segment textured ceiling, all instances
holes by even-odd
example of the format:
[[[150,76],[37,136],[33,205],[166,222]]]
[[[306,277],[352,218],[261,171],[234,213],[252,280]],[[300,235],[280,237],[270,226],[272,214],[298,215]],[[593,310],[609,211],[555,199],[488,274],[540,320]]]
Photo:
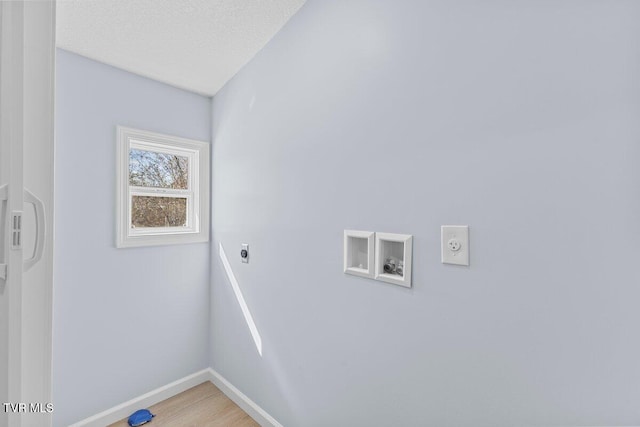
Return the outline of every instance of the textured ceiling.
[[[231,77],[257,53],[303,4],[307,0],[58,0],[57,5],[57,46],[90,58],[185,89],[210,96],[215,94]]]

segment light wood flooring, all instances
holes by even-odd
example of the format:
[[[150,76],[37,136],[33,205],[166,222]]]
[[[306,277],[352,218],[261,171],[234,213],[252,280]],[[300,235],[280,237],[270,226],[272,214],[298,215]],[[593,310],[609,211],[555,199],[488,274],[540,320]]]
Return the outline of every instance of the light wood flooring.
[[[206,382],[148,408],[155,416],[151,422],[144,425],[151,427],[251,427],[260,426],[254,420],[210,382]],[[128,427],[127,418],[108,427]]]

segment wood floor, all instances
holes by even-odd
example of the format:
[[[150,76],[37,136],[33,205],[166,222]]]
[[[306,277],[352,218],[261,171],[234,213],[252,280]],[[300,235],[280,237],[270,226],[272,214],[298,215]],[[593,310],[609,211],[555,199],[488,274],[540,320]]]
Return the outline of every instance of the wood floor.
[[[172,427],[248,427],[260,426],[254,420],[210,382],[206,382],[148,408],[155,416],[151,422],[144,426],[159,427],[163,426]],[[128,427],[127,418],[108,427]]]

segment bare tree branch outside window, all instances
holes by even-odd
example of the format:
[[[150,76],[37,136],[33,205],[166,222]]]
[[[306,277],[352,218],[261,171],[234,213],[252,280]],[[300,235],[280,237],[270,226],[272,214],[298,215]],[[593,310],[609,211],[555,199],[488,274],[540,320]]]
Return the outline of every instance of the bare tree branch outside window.
[[[132,149],[130,151],[129,174],[129,179],[130,185],[137,186],[163,188],[184,189],[188,189],[188,158],[186,157],[162,153]]]

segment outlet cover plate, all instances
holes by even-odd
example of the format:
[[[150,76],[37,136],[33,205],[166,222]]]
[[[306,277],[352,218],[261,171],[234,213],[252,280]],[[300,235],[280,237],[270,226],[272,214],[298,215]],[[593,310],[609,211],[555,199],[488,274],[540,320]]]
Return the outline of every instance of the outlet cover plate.
[[[446,225],[441,227],[441,260],[443,264],[449,264],[469,266],[469,228],[467,225],[459,226]]]

